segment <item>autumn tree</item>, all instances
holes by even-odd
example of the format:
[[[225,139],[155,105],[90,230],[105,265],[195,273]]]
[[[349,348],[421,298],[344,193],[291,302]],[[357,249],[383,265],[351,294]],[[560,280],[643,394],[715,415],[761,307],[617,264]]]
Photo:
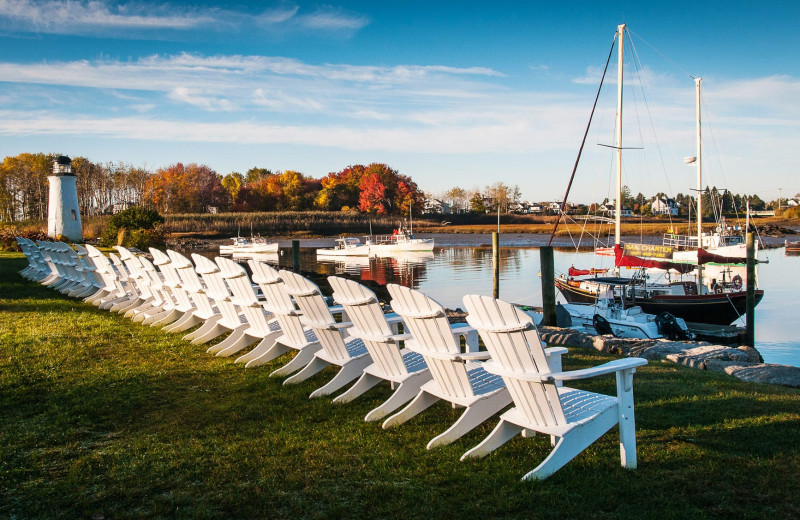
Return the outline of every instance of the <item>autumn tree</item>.
[[[210,205],[214,205],[222,200],[223,189],[220,176],[208,166],[192,163],[185,166],[181,163],[177,163],[166,168],[158,170],[146,183],[145,201],[163,213],[203,212]]]
[[[360,186],[359,208],[361,212],[381,215],[386,213],[386,187],[383,183],[378,173],[374,172],[364,176],[361,181]]]
[[[231,172],[230,174],[226,175],[222,178],[221,184],[223,188],[227,193],[230,198],[230,202],[235,206],[237,203],[237,199],[241,190],[245,183],[245,178],[240,172]]]

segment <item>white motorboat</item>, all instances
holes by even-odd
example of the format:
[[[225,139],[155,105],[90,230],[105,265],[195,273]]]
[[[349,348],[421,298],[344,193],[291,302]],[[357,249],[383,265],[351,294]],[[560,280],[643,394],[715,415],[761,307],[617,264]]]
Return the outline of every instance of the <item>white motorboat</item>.
[[[271,243],[260,237],[252,237],[250,238],[237,236],[231,238],[233,244],[227,245],[220,245],[220,254],[225,255],[240,255],[266,253],[274,253],[278,251],[278,242]]]
[[[370,256],[371,252],[369,243],[362,243],[357,237],[344,237],[336,239],[336,243],[334,248],[329,248],[317,249],[316,253],[318,257],[345,257],[350,256],[361,257]]]
[[[615,298],[614,293],[615,286],[604,286],[601,295],[593,305],[579,304],[561,304],[561,307],[569,313],[571,323],[569,327],[588,334],[612,334],[617,337],[623,338],[654,339],[666,337],[674,339],[691,339],[692,335],[683,319],[675,317],[668,313],[663,313],[658,316],[646,313],[638,306],[625,306],[622,294]],[[617,289],[624,291],[624,286],[618,286]]]
[[[368,241],[371,254],[378,256],[390,256],[397,253],[412,252],[432,252],[434,248],[434,239],[429,239],[415,238],[411,232],[403,226],[394,231],[392,235],[379,235],[368,237]]]

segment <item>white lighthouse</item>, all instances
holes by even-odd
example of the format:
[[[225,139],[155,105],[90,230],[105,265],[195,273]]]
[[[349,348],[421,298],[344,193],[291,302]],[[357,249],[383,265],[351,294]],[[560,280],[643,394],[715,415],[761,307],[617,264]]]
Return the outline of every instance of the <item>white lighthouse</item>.
[[[53,163],[53,174],[47,177],[50,184],[48,214],[48,235],[55,238],[61,235],[74,242],[83,242],[82,228],[77,197],[76,177],[72,171],[70,158],[65,156],[58,156]]]

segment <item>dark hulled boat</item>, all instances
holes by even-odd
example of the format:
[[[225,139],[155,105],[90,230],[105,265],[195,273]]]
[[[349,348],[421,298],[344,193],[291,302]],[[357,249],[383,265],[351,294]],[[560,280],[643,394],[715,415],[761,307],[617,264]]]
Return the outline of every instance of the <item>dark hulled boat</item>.
[[[746,298],[747,294],[745,290],[697,295],[697,286],[692,282],[675,282],[663,285],[647,286],[629,278],[601,277],[578,280],[559,276],[555,281],[556,286],[569,303],[578,303],[593,304],[597,298],[598,282],[606,284],[616,284],[625,286],[625,305],[639,305],[645,313],[657,315],[663,312],[667,312],[686,321],[720,325],[728,325],[746,313]],[[755,290],[756,305],[763,298],[764,290]]]

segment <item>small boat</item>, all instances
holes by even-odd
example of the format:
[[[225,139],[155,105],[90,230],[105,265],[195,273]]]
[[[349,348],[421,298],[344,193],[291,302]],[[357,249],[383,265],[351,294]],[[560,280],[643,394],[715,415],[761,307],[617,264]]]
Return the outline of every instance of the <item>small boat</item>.
[[[390,256],[397,253],[410,252],[432,252],[434,248],[434,239],[429,239],[415,238],[411,232],[403,226],[393,231],[393,235],[379,235],[371,237],[367,237],[369,244],[371,254],[379,256]]]
[[[266,253],[274,253],[278,251],[278,242],[268,243],[265,238],[257,237],[250,238],[237,236],[231,238],[233,244],[227,245],[220,245],[220,254],[227,255],[235,255]]]
[[[785,240],[785,254],[791,256],[800,254],[800,242],[788,242],[788,240]]]
[[[646,313],[639,305],[626,306],[624,298],[624,285],[604,285],[600,295],[592,305],[568,303],[560,307],[570,315],[568,327],[589,334],[610,334],[621,338],[654,339],[666,337],[670,339],[693,339],[684,320],[665,312],[658,315]]]
[[[370,256],[371,252],[369,243],[362,243],[357,237],[345,237],[336,239],[334,248],[329,248],[317,249],[316,254],[323,257],[345,257],[349,256],[362,257]]]

